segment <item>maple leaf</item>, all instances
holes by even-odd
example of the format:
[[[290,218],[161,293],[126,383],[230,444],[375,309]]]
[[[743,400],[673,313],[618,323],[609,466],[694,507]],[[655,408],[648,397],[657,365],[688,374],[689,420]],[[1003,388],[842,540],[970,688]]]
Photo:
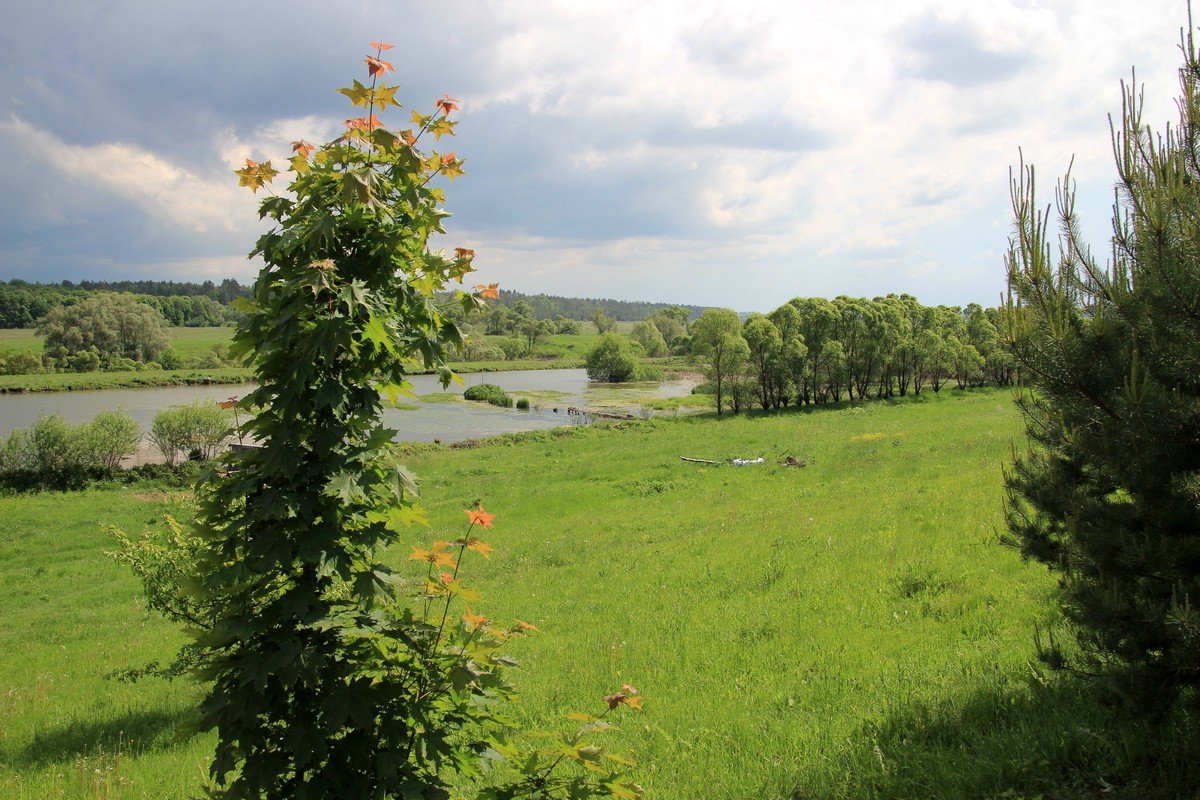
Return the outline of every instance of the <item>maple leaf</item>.
[[[623,704],[635,709],[641,710],[643,706],[643,698],[639,696],[633,696],[624,692],[618,692],[613,694],[604,696],[604,699],[608,705],[609,709],[614,709],[619,705]]]
[[[442,98],[436,101],[435,105],[438,111],[447,116],[453,111],[459,108],[460,99],[453,98],[446,92]]]
[[[401,137],[410,147],[415,146],[418,140],[417,137],[411,129],[401,131]]]
[[[368,117],[362,117],[349,119],[345,120],[345,124],[348,129],[357,131],[363,129],[372,130],[381,126],[382,124],[376,115],[373,114]]]
[[[316,149],[313,145],[305,140],[300,140],[292,143],[292,151],[306,157]]]
[[[378,75],[382,75],[390,72],[394,72],[394,67],[390,62],[384,61],[374,56],[366,56],[365,61],[368,67],[369,76],[373,78]]]
[[[621,685],[621,690],[626,693],[630,695],[638,695],[639,693],[637,689],[633,685],[625,683]]]
[[[400,86],[391,86],[381,85],[376,87],[375,94],[372,104],[378,109],[382,109],[389,105],[394,105],[398,107],[401,105],[394,97]]]
[[[452,180],[456,177],[465,174],[462,168],[462,160],[458,159],[455,152],[453,151],[440,156],[438,168],[445,175]]]
[[[458,122],[453,122],[444,117],[436,119],[429,127],[429,129],[438,141],[444,135],[454,135],[454,128]]]
[[[453,542],[453,544],[479,553],[485,558],[490,559],[490,553],[493,552],[493,547],[477,537],[464,537]]]
[[[435,542],[432,550],[414,546],[408,560],[417,561],[425,561],[436,566],[443,566],[453,569],[456,565],[452,553],[445,550],[447,542]]]
[[[468,515],[470,525],[479,525],[484,528],[492,527],[492,521],[496,515],[488,513],[481,506],[477,509],[464,509],[464,513]]]
[[[477,630],[483,627],[487,624],[488,620],[485,616],[471,612],[468,609],[468,612],[462,615],[462,619],[470,628]]]
[[[245,162],[246,166],[239,170],[233,170],[239,178],[239,186],[244,186],[250,188],[255,192],[266,183],[270,182],[279,173],[272,166],[270,161],[259,163],[247,158]]]
[[[529,623],[519,620],[515,620],[513,628],[514,631],[530,631],[539,632],[540,629]]]
[[[373,41],[369,43],[370,47],[380,52],[392,49],[394,45],[378,41]]]
[[[370,101],[371,89],[354,78],[352,87],[338,89],[338,92],[348,97],[354,106],[366,106]]]
[[[498,299],[499,295],[498,287],[499,283],[487,284],[489,285],[482,284],[476,285],[475,289],[480,292],[481,299]]]

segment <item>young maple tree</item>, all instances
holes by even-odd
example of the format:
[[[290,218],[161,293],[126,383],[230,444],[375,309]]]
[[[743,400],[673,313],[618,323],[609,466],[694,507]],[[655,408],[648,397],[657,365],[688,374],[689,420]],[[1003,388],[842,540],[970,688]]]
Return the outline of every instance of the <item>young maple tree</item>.
[[[274,223],[252,251],[265,262],[254,287],[254,303],[236,333],[230,355],[253,367],[258,385],[240,404],[253,414],[240,430],[261,445],[226,456],[222,469],[207,473],[198,489],[197,545],[198,601],[215,610],[215,622],[196,635],[197,676],[209,687],[200,727],[218,733],[211,774],[225,798],[330,798],[446,797],[453,776],[519,752],[497,735],[499,701],[511,692],[501,673],[513,662],[496,654],[506,639],[532,629],[524,623],[498,630],[473,611],[454,618],[450,604],[469,596],[458,572],[468,549],[486,555],[491,548],[470,535],[472,527],[490,527],[492,514],[469,508],[468,536],[414,550],[413,559],[429,563],[424,581],[403,578],[380,561],[377,553],[410,524],[424,521],[414,477],[402,466],[393,435],[380,421],[382,396],[404,391],[406,373],[415,366],[438,371],[444,385],[452,379],[445,353],[463,337],[437,301],[437,292],[471,272],[473,252],[459,247],[452,258],[429,249],[430,236],[443,232],[443,193],[432,181],[464,174],[455,152],[422,151],[422,141],[454,134],[457,101],[446,94],[428,115],[412,111],[410,130],[389,131],[377,115],[399,104],[382,43],[372,43],[375,53],[366,57],[369,80],[340,90],[363,115],[346,120],[346,133],[319,147],[296,141],[288,191],[262,200],[260,214]],[[517,776],[492,796],[636,796],[641,790],[619,776],[624,762],[582,742],[582,735],[606,726],[598,723],[551,750],[529,753]],[[242,185],[257,191],[280,173],[269,163],[248,162],[237,173]],[[456,294],[455,301],[472,310],[496,293],[495,284]],[[553,767],[567,757],[591,771],[582,777],[558,778]],[[640,698],[629,692],[608,697],[609,706],[640,706]]]

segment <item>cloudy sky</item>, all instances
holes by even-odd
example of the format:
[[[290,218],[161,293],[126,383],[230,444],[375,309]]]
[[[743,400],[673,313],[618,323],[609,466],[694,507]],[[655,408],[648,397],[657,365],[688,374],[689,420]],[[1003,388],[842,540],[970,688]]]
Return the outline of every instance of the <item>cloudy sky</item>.
[[[1173,116],[1184,0],[999,0],[656,2],[439,1],[435,2],[17,2],[7,4],[0,42],[0,279],[251,279],[257,267],[245,257],[260,229],[253,198],[230,172],[247,157],[283,159],[291,139],[322,140],[338,133],[351,108],[334,89],[364,76],[367,41],[389,40],[405,105],[428,109],[444,91],[462,99],[457,147],[469,174],[449,187],[450,233],[441,246],[475,248],[480,279],[524,292],[669,301],[767,311],[793,296],[909,292],[928,303],[995,302],[1003,285],[1002,255],[1010,227],[1008,172],[1020,149],[1039,167],[1045,200],[1073,154],[1086,228],[1099,246],[1107,232],[1114,176],[1106,115],[1120,110],[1120,82],[1134,65],[1146,89],[1146,119],[1157,126]]]

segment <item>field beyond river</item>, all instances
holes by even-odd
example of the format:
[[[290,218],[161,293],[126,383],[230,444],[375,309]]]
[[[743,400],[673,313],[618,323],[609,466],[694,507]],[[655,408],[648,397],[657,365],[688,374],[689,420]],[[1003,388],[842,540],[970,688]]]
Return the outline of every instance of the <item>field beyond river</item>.
[[[620,683],[634,683],[645,697],[645,711],[623,717],[609,744],[637,761],[635,778],[655,800],[729,799],[1177,797],[1200,776],[1194,720],[1175,719],[1154,730],[1099,702],[1088,685],[1048,673],[1037,661],[1033,632],[1057,621],[1054,578],[997,541],[1002,528],[1002,469],[1022,431],[1010,390],[943,391],[938,395],[776,414],[659,418],[502,436],[465,449],[413,444],[407,464],[419,477],[431,527],[410,529],[388,560],[403,570],[410,547],[462,534],[462,509],[479,499],[496,517],[491,561],[471,561],[466,575],[485,595],[475,610],[499,621],[527,620],[542,631],[508,651],[521,661],[519,715],[543,729],[562,730],[567,712],[595,710]],[[103,527],[113,523],[132,533],[191,515],[190,493],[150,484],[0,498],[0,799],[82,798],[180,800],[200,795],[214,739],[183,733],[202,691],[187,680],[120,683],[110,673],[169,657],[185,636],[146,608],[137,579],[105,555],[115,544]],[[739,466],[685,462],[680,456],[713,461],[763,457],[763,464]]]

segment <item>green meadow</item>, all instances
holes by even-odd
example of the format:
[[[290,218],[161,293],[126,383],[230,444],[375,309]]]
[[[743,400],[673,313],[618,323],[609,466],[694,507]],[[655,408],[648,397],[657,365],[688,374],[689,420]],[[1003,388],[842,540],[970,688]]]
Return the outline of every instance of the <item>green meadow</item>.
[[[419,475],[431,522],[388,556],[404,566],[409,546],[460,536],[466,521],[461,509],[477,499],[498,517],[488,537],[496,552],[464,563],[465,576],[485,593],[475,610],[501,621],[527,620],[542,632],[511,647],[521,664],[519,715],[538,729],[565,730],[569,711],[594,712],[621,683],[634,683],[645,697],[645,711],[622,715],[610,745],[637,760],[636,780],[660,800],[867,798],[1160,798],[1192,796],[1200,774],[1195,722],[1185,712],[1156,724],[1130,722],[1085,683],[1046,673],[1036,660],[1033,630],[1055,622],[1054,578],[996,541],[1003,524],[1001,471],[1022,428],[1009,391],[943,391],[940,395],[784,414],[659,418],[500,437],[474,447],[412,446],[407,463]],[[124,684],[106,675],[169,655],[183,635],[146,609],[137,580],[103,553],[112,546],[106,523],[137,531],[189,513],[188,493],[143,485],[0,498],[0,797],[10,800],[54,798],[188,798],[199,794],[213,739],[183,733],[200,690],[185,681]],[[680,457],[714,460],[763,457],[764,464],[740,467],[683,462]],[[789,454],[806,466],[781,465]]]

